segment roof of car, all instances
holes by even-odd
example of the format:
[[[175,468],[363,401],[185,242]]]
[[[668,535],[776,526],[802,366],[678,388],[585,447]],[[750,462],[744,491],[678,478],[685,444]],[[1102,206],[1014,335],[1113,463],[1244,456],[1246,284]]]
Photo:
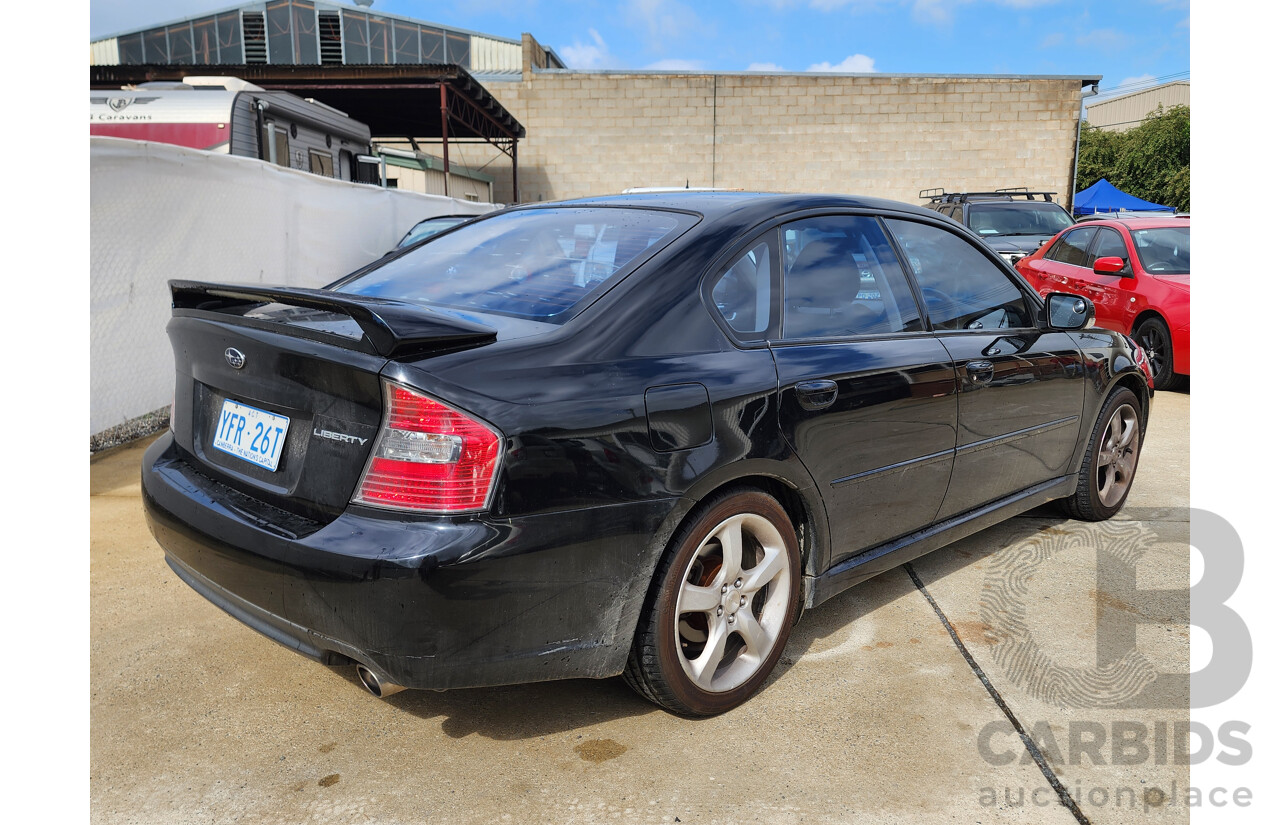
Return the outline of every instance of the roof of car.
[[[1142,229],[1180,227],[1190,227],[1190,218],[1166,217],[1143,217],[1141,218],[1121,218],[1083,221],[1075,225],[1126,227],[1130,229]]]
[[[903,202],[879,198],[832,194],[769,193],[763,192],[683,190],[675,191],[606,195],[537,204],[536,207],[557,206],[621,206],[684,210],[701,214],[710,219],[756,211],[773,214],[815,208],[858,208],[879,211],[896,211],[937,218],[936,212]]]

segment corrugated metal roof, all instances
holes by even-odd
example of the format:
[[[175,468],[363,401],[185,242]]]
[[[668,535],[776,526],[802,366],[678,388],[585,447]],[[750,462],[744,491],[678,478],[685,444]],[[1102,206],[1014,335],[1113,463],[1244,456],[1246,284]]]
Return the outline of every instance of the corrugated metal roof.
[[[475,35],[519,45],[521,40],[498,36],[491,34],[433,22],[368,8],[322,0],[313,0],[317,10],[334,11],[345,11],[353,13],[366,14],[428,26],[462,34]],[[238,10],[260,11],[265,9],[265,0],[222,7],[183,17],[161,21],[138,28],[92,37],[90,42],[98,42],[110,39],[201,19]]]

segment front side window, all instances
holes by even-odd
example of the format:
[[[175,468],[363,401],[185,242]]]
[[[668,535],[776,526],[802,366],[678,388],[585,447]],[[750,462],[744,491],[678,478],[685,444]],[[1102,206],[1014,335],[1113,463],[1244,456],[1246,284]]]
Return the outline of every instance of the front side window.
[[[875,218],[855,216],[826,216],[793,222],[783,226],[784,245],[789,254],[783,273],[783,339],[799,339],[918,331],[923,329],[919,311],[898,261],[879,222]]]
[[[398,248],[411,245],[422,239],[436,234],[463,222],[467,218],[453,217],[443,217],[423,220],[414,226],[397,245]]]
[[[599,294],[616,281],[615,276],[634,261],[657,251],[697,222],[695,217],[681,213],[623,208],[554,208],[517,210],[467,224],[335,288],[339,292],[431,304],[457,309],[490,312],[521,318],[559,323],[570,317],[574,308]]]
[[[937,227],[903,220],[886,220],[887,224],[902,250],[921,290],[931,323],[935,329],[964,330],[1030,327],[1033,317],[1025,295],[999,267],[961,237]]]
[[[1132,234],[1137,253],[1146,271],[1155,274],[1176,274],[1185,275],[1190,273],[1190,227],[1165,227],[1161,228],[1134,230]]]
[[[1090,243],[1097,230],[1097,227],[1086,227],[1073,230],[1064,235],[1045,256],[1046,259],[1070,265],[1085,267],[1090,265],[1089,257],[1087,252]]]
[[[730,263],[714,280],[711,293],[714,304],[731,328],[746,340],[758,340],[763,338],[772,321],[774,256],[772,250],[774,233],[770,232],[767,236],[751,246]]]

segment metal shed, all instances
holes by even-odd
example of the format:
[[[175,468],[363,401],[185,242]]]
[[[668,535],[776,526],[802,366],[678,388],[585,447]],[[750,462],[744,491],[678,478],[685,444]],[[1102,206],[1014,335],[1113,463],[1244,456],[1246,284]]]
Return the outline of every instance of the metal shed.
[[[364,65],[291,65],[287,64],[197,65],[90,65],[90,88],[113,89],[150,81],[179,81],[189,75],[228,75],[238,77],[262,87],[287,91],[299,96],[315,98],[367,124],[376,138],[441,141],[447,192],[450,143],[488,143],[511,159],[513,192],[518,192],[517,142],[525,136],[525,129],[494,97],[463,68],[450,64]]]

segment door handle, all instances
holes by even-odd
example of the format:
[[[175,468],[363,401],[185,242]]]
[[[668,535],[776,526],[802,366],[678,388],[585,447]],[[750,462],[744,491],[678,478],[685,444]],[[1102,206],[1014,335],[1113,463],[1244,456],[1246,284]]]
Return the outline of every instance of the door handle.
[[[970,380],[977,384],[984,385],[990,384],[994,377],[994,366],[992,362],[987,360],[969,361],[966,367]]]
[[[836,400],[838,393],[838,387],[835,381],[825,379],[800,382],[795,386],[800,404],[804,409],[814,411],[829,407]]]

